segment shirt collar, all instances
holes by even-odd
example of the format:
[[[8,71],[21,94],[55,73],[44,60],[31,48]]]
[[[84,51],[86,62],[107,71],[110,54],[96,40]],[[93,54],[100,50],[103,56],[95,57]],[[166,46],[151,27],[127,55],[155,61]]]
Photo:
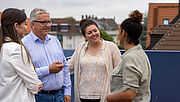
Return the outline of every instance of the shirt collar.
[[[41,41],[43,41],[39,38],[31,31],[31,33],[30,33],[33,40],[35,42],[39,40]],[[49,41],[50,39],[49,35],[47,35],[45,39],[45,41]]]
[[[126,51],[122,56],[122,58],[128,54],[129,53],[135,50],[139,50],[143,48],[142,47],[141,44],[139,44],[135,46]]]

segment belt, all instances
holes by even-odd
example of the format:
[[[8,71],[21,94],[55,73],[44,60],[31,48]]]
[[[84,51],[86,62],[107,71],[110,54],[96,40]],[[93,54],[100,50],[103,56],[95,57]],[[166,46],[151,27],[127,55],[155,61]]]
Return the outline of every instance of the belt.
[[[47,94],[54,94],[60,91],[61,90],[55,90],[47,91],[41,90],[42,93]]]

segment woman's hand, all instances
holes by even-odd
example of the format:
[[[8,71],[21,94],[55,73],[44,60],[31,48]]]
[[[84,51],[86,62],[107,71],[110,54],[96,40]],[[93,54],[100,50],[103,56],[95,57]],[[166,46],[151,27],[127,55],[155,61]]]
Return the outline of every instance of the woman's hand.
[[[40,83],[38,87],[38,92],[40,92],[42,88],[42,82],[40,80]]]

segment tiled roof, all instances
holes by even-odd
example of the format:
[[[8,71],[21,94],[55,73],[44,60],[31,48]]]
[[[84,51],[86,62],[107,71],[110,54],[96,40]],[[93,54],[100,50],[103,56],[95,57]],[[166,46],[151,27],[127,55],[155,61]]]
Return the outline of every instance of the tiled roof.
[[[70,29],[66,32],[62,32],[61,29],[62,28],[58,29],[57,33],[58,32],[61,34],[69,34],[67,35],[71,34],[69,35],[74,34],[80,34],[80,32],[79,28],[80,30],[79,26],[79,22],[78,22],[71,18],[52,18],[53,25],[54,24],[56,24],[60,27],[61,25],[65,24],[70,27],[68,28]]]
[[[172,29],[172,26],[175,24],[170,24],[168,25],[158,25],[149,33],[152,34],[164,34],[170,29]]]
[[[152,32],[150,32],[151,36],[151,45],[150,45],[152,50],[180,50],[180,18],[175,24],[165,25],[159,25],[152,30]],[[155,38],[154,36],[158,37],[157,36],[157,35],[161,35],[163,36],[158,36],[159,38],[158,42],[156,43],[153,42],[153,39],[155,42]],[[156,39],[158,39],[157,37]]]
[[[56,24],[56,26],[60,26],[59,27],[57,32],[61,35],[65,35],[66,33],[66,35],[81,34],[80,31],[79,21],[74,20],[76,19],[68,18],[52,18],[53,24]],[[108,31],[109,30],[116,30],[118,29],[118,25],[116,23],[113,19],[101,18],[103,19],[92,19],[94,20],[98,23],[99,27],[103,29]],[[60,30],[62,30],[61,28],[62,26],[61,25],[63,24],[69,27],[69,30],[68,30],[64,32]]]
[[[109,18],[110,19],[106,18],[103,18],[99,19],[93,19],[97,21],[100,26],[100,28],[103,28],[105,30],[117,30],[118,29],[118,25],[117,24],[114,20],[115,19]]]

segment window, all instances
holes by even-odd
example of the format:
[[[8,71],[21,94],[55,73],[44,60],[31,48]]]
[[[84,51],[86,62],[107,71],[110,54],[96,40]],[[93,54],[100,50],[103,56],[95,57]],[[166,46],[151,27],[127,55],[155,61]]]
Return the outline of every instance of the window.
[[[163,23],[164,25],[168,25],[169,23],[169,19],[163,19]]]
[[[72,36],[69,36],[69,39],[72,39]]]
[[[70,36],[66,36],[67,40],[71,40],[72,38],[72,36],[68,35]]]
[[[78,23],[76,25],[75,23],[75,28],[79,31],[80,31],[80,27]]]
[[[68,32],[69,28],[70,30],[70,25],[65,23],[63,25],[63,23],[59,26],[61,26],[61,31],[64,32]]]
[[[57,24],[51,24],[51,31],[58,31],[59,27]]]
[[[68,49],[72,49],[72,44],[68,44]]]
[[[57,26],[51,26],[51,31],[57,31]]]

